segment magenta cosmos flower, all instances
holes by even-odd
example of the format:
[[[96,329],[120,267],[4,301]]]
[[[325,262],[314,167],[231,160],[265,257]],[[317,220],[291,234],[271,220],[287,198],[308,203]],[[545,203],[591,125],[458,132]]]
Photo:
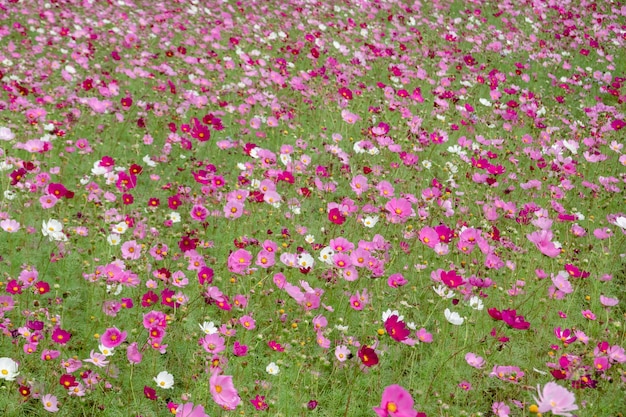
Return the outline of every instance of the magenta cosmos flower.
[[[415,417],[417,413],[413,408],[414,402],[410,393],[401,386],[397,385],[390,385],[383,391],[381,403],[379,407],[372,407],[379,417]]]
[[[571,392],[554,382],[548,382],[541,391],[540,385],[537,386],[539,398],[534,397],[538,404],[538,410],[541,414],[549,411],[554,415],[569,417],[573,415],[568,411],[574,411],[578,409],[578,407],[575,403],[575,395]]]
[[[127,332],[122,332],[118,329],[116,327],[112,327],[107,329],[102,336],[100,340],[103,345],[108,348],[113,349],[121,344],[125,341],[127,336]]]

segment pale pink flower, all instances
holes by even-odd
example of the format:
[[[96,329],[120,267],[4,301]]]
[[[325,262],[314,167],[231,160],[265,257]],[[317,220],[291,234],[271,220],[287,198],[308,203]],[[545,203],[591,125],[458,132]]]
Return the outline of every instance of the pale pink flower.
[[[475,368],[480,369],[485,365],[485,362],[483,358],[471,352],[469,352],[465,355],[465,359],[467,363],[471,366]]]
[[[42,397],[41,396],[41,401],[45,410],[49,412],[56,412],[59,410],[57,397],[51,394],[47,394]]]
[[[609,307],[611,307],[616,305],[619,303],[619,299],[615,298],[608,297],[601,295],[600,297],[600,301],[602,305]]]
[[[1,221],[0,222],[0,227],[5,231],[9,233],[13,233],[17,232],[20,228],[20,223],[15,220],[11,219],[6,219]]]
[[[569,417],[573,415],[568,411],[574,411],[578,409],[578,407],[575,403],[576,399],[574,394],[563,387],[554,382],[549,382],[543,387],[543,391],[538,384],[537,386],[539,398],[534,397],[538,404],[538,410],[541,414],[549,411],[554,415]]]
[[[121,248],[123,259],[134,260],[138,259],[141,255],[141,251],[142,247],[135,240],[131,240],[124,243]]]

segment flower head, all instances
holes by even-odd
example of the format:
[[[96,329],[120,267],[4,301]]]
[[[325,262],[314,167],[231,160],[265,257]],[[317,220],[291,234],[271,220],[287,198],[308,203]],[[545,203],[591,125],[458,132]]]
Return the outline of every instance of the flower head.
[[[0,378],[9,381],[13,381],[19,375],[18,368],[18,364],[13,359],[6,357],[2,357],[0,360]]]
[[[578,409],[578,407],[575,403],[576,399],[574,394],[563,387],[554,382],[549,382],[543,387],[543,391],[538,384],[537,386],[539,398],[534,397],[538,404],[538,410],[541,414],[549,411],[554,415],[569,417],[573,415],[568,411],[574,411]]]
[[[57,397],[51,394],[47,394],[42,397],[41,396],[41,401],[45,410],[49,412],[56,412],[59,410]]]
[[[272,362],[266,366],[266,372],[271,375],[276,375],[280,372],[280,368],[273,362]]]
[[[165,389],[170,389],[173,387],[174,383],[174,376],[166,371],[162,371],[155,377],[153,379],[157,384],[158,387]]]
[[[380,407],[373,407],[373,409],[379,417],[412,417],[417,414],[413,408],[414,401],[410,393],[400,385],[389,385],[383,392]]]

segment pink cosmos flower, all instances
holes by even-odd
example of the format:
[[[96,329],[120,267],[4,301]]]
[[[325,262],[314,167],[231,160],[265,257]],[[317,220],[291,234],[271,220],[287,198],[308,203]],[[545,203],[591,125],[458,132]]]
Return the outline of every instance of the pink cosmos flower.
[[[255,324],[256,323],[254,319],[250,316],[249,315],[245,315],[240,318],[239,321],[242,326],[248,330],[252,330],[256,327]]]
[[[341,113],[342,118],[346,123],[350,124],[354,124],[362,118],[357,115],[358,114],[352,113],[344,108]]]
[[[364,176],[360,174],[354,177],[351,182],[350,185],[353,191],[359,196],[364,192],[368,190],[369,186],[367,177]]]
[[[228,263],[227,263],[229,271],[239,274],[243,274],[247,270],[251,263],[252,255],[247,250],[243,249],[238,249],[238,250],[230,254],[228,258]]]
[[[226,218],[233,219],[237,219],[243,215],[244,208],[244,204],[238,201],[228,201],[224,207],[223,211]]]
[[[426,245],[431,248],[434,248],[440,241],[437,233],[434,228],[430,227],[424,227],[419,231],[418,237],[422,243]]]
[[[175,415],[178,417],[210,417],[205,412],[203,405],[193,405],[195,404],[190,402],[188,403],[180,404],[175,411]]]
[[[538,384],[537,387],[539,398],[533,397],[538,404],[538,410],[541,414],[549,411],[554,415],[569,417],[573,415],[568,411],[574,411],[578,409],[578,407],[575,403],[575,395],[571,392],[554,382],[549,382],[543,387],[543,391]]]
[[[216,333],[205,335],[201,340],[200,338],[199,344],[209,353],[213,353],[213,354],[221,352],[225,350],[225,339]]]
[[[56,327],[53,331],[51,337],[53,342],[63,345],[65,345],[71,338],[71,333],[60,328],[61,327]]]
[[[469,365],[478,369],[481,369],[485,364],[485,362],[483,358],[471,352],[468,352],[465,356],[465,360]]]
[[[141,251],[142,247],[134,239],[130,241],[124,242],[121,247],[122,255],[123,259],[134,260],[138,260],[141,255]]]
[[[389,212],[387,218],[392,223],[404,223],[411,216],[415,214],[410,202],[404,198],[393,198],[387,202],[384,208]]]
[[[421,328],[416,332],[416,336],[419,341],[423,343],[430,343],[433,341],[433,337],[431,333],[428,332],[425,328]]]
[[[408,282],[401,273],[397,273],[389,276],[387,283],[390,287],[397,288],[402,286],[408,283]]]
[[[341,362],[343,362],[347,360],[351,355],[351,353],[347,346],[340,345],[335,348],[335,355],[337,359]]]
[[[104,354],[91,350],[89,359],[85,359],[85,362],[89,362],[98,367],[104,367],[109,364],[109,362]]]
[[[17,232],[20,228],[20,223],[15,220],[11,219],[6,219],[1,221],[0,222],[0,227],[5,231],[9,233],[13,233]]]
[[[492,411],[495,415],[497,417],[509,417],[510,409],[504,402],[494,402],[492,405]]]
[[[204,222],[207,217],[209,213],[207,209],[202,205],[194,205],[190,211],[190,214],[191,218],[197,221]]]
[[[373,409],[379,417],[414,417],[417,413],[413,408],[414,402],[410,393],[400,385],[394,385],[387,386],[383,392],[380,407],[373,407]]]
[[[576,341],[578,339],[570,329],[561,329],[561,327],[556,327],[555,329],[554,327],[554,332],[555,336],[565,344],[570,344]]]
[[[41,397],[41,401],[45,410],[49,412],[56,412],[59,410],[57,397],[51,394],[47,394]]]
[[[509,326],[515,329],[522,330],[526,330],[530,328],[530,323],[525,320],[524,316],[520,315],[517,315],[516,310],[506,309],[501,312],[502,320]]]
[[[592,320],[592,321],[596,319],[596,315],[590,310],[582,310],[581,313],[585,319]]]
[[[607,297],[601,294],[600,299],[601,304],[607,307],[609,307],[617,305],[619,303],[619,299],[615,298]]]
[[[136,342],[134,342],[128,346],[127,351],[127,358],[131,364],[137,364],[141,362],[142,360],[142,355],[138,348],[138,346]]]
[[[255,264],[260,267],[263,268],[268,268],[274,265],[275,265],[275,257],[274,252],[270,252],[264,249],[263,249],[257,254],[257,258]]]
[[[353,243],[346,239],[342,237],[338,237],[330,240],[329,245],[329,247],[335,251],[336,252],[346,252],[346,253],[351,251],[356,247]]]
[[[453,269],[449,271],[441,271],[440,276],[441,281],[447,286],[452,289],[456,288],[465,283],[462,276],[457,275]]]
[[[554,243],[551,240],[553,235],[551,230],[541,230],[525,235],[537,248],[543,254],[547,256],[552,258],[557,257],[560,253],[560,249],[556,247]]]
[[[515,366],[504,366],[494,365],[492,372],[488,375],[491,377],[495,377],[499,379],[504,381],[508,381],[514,383],[518,383],[524,375],[524,372],[519,368]]]
[[[210,379],[210,391],[215,402],[220,406],[226,410],[234,410],[241,401],[237,391],[234,386],[232,380],[232,376],[220,375],[222,369],[218,368],[215,368]]]

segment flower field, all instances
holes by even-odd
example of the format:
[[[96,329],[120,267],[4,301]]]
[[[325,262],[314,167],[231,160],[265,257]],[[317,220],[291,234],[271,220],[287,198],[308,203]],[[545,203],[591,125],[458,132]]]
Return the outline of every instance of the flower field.
[[[626,409],[626,149],[626,4],[614,1],[289,0],[285,1],[8,0],[0,5],[0,412],[4,416],[255,416],[408,417],[441,416],[622,416]]]

